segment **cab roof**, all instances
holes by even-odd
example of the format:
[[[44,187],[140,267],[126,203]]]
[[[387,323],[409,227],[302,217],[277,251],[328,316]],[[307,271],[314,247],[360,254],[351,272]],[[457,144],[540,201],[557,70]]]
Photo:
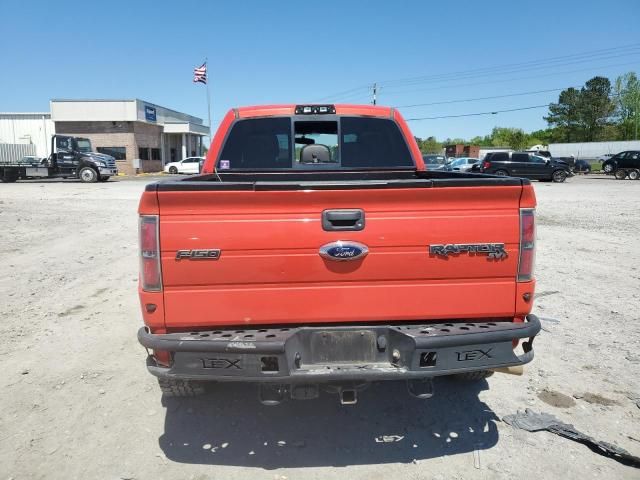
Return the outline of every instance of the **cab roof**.
[[[326,104],[277,104],[273,105],[245,106],[234,109],[238,118],[245,118],[271,116],[280,116],[295,115],[296,106],[328,105]],[[367,105],[345,104],[331,104],[335,109],[335,115],[359,115],[379,117],[392,117],[394,109],[390,107]]]

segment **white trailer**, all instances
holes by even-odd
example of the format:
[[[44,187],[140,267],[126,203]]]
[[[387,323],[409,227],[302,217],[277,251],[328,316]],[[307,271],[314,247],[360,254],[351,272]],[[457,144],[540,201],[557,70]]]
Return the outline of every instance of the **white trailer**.
[[[556,143],[549,144],[549,150],[553,157],[569,157],[573,156],[576,159],[596,159],[605,154],[616,154],[623,151],[630,150],[640,150],[640,140],[632,141],[589,142],[573,143]]]

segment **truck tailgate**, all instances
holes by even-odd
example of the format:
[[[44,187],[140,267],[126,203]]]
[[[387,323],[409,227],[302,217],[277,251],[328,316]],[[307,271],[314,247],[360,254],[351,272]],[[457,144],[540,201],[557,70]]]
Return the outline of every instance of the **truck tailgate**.
[[[157,190],[160,215],[160,242],[166,328],[297,323],[422,320],[514,316],[519,243],[519,207],[522,185],[503,186],[459,186],[432,188],[403,188],[363,189],[338,186],[333,189],[227,190],[221,189],[182,191]],[[470,244],[474,243],[505,243],[507,258],[490,260],[487,255],[462,253],[446,257],[429,254],[429,244]],[[363,209],[366,223],[362,231],[323,231],[321,216],[324,209]],[[370,252],[362,259],[343,262],[326,259],[319,255],[320,246],[337,240],[358,242],[367,246]],[[220,258],[207,260],[175,259],[178,250],[220,249]]]

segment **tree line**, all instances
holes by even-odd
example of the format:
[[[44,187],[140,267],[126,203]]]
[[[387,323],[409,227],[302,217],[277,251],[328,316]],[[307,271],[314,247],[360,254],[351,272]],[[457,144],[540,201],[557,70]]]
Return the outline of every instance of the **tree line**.
[[[415,137],[423,153],[441,153],[443,145],[462,143],[483,146],[509,147],[515,150],[520,150],[538,144],[579,142],[628,140],[639,139],[640,130],[640,81],[635,72],[630,72],[616,78],[612,84],[608,78],[600,76],[593,77],[579,89],[571,87],[562,91],[559,95],[558,101],[550,104],[548,114],[543,117],[547,122],[548,128],[527,133],[519,128],[495,127],[489,135],[472,137],[471,139],[449,138],[439,142],[433,135],[424,139]]]

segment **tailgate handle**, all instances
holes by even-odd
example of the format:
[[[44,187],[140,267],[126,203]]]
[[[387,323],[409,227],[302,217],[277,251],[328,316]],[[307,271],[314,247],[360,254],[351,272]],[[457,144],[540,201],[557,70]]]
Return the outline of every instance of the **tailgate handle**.
[[[359,231],[364,229],[365,223],[365,215],[363,209],[338,209],[334,210],[324,210],[322,213],[322,226],[325,231]]]

